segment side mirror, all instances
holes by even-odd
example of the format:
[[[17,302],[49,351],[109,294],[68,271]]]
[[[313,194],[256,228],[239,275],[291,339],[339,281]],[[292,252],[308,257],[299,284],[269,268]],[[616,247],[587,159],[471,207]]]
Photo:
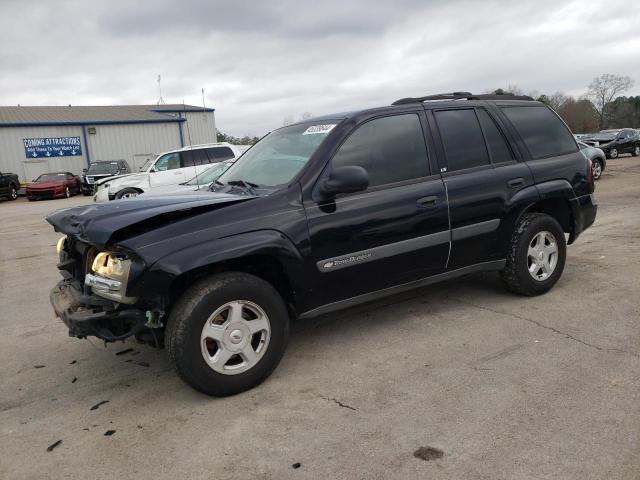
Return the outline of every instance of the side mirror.
[[[366,190],[369,184],[369,177],[367,172],[364,168],[357,166],[347,166],[335,168],[328,177],[320,186],[319,192],[326,197],[333,197],[338,194],[343,193],[351,193]]]

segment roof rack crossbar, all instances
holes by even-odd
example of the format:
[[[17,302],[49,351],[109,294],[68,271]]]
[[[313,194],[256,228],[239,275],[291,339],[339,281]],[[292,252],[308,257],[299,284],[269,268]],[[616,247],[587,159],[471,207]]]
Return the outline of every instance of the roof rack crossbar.
[[[423,96],[421,97],[410,97],[399,99],[392,103],[392,105],[400,105],[416,103],[421,103],[425,101],[440,100],[520,100],[533,101],[532,97],[524,95],[514,95],[510,93],[499,93],[475,95],[469,92],[453,92],[451,93],[447,93]]]

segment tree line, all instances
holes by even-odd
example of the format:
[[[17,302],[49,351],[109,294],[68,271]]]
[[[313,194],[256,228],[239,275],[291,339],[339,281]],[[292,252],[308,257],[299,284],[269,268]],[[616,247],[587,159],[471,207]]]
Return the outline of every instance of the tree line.
[[[527,95],[553,108],[564,120],[574,133],[589,133],[604,129],[625,128],[640,128],[640,96],[625,96],[621,94],[632,88],[634,84],[634,80],[627,76],[604,74],[593,79],[589,85],[587,93],[577,98],[560,92],[549,94],[541,94],[536,91],[529,92]],[[510,85],[505,89],[499,89],[494,92],[512,93],[516,95],[525,95],[524,91],[515,85]]]

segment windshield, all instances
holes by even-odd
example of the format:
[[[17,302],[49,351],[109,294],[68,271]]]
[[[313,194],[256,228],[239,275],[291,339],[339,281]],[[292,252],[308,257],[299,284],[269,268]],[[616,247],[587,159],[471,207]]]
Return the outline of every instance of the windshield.
[[[234,163],[230,162],[226,162],[224,163],[220,163],[216,165],[209,168],[202,173],[186,182],[185,185],[202,185],[209,184],[214,181],[223,173]]]
[[[66,173],[47,173],[39,176],[35,181],[37,182],[58,181],[64,181],[66,177]]]
[[[321,122],[308,122],[281,128],[269,134],[244,153],[233,166],[218,179],[221,183],[238,182],[244,182],[261,187],[274,187],[286,184],[296,176],[332,129],[336,126],[339,120],[328,120]]]
[[[118,162],[100,162],[98,163],[92,163],[88,169],[87,174],[112,174],[117,173],[119,169],[118,166]]]

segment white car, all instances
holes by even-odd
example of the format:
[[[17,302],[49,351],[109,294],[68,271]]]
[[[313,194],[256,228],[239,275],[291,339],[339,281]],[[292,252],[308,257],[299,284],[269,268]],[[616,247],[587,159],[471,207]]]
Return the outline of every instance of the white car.
[[[221,162],[211,166],[202,173],[195,176],[186,182],[176,185],[159,186],[139,195],[144,197],[153,196],[158,196],[179,194],[183,194],[193,192],[208,191],[211,184],[221,176],[235,161],[235,160]]]
[[[190,146],[167,152],[161,154],[141,167],[140,172],[112,177],[96,183],[96,193],[93,201],[100,202],[124,198],[134,197],[160,186],[178,185],[202,173],[214,163],[236,159],[250,147],[246,146],[237,146],[225,142]]]

